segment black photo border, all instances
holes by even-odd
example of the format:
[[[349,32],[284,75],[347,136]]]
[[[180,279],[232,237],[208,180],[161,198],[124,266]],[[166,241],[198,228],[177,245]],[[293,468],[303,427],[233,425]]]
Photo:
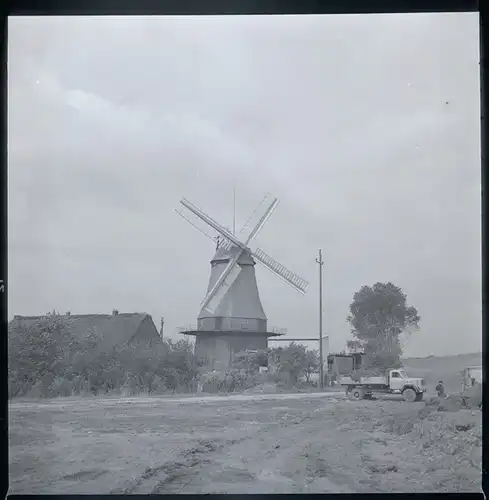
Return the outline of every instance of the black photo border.
[[[19,0],[7,3],[6,15],[2,18],[3,38],[2,50],[3,118],[2,126],[3,152],[0,215],[3,228],[1,242],[0,297],[1,339],[2,372],[0,394],[2,404],[0,417],[1,425],[1,475],[2,493],[8,494],[8,427],[7,342],[8,322],[7,297],[9,285],[8,276],[7,233],[7,70],[8,16],[77,15],[272,15],[295,14],[346,14],[405,13],[479,12],[480,44],[481,117],[482,247],[483,337],[483,376],[486,381],[487,353],[486,345],[487,329],[488,278],[486,264],[488,227],[484,214],[488,212],[488,197],[483,196],[487,187],[486,134],[485,119],[488,103],[485,81],[487,69],[485,62],[488,32],[485,26],[489,21],[489,1],[463,0],[307,0],[129,0],[76,0],[54,1]],[[483,498],[483,494],[453,493],[407,494],[381,494],[382,498],[392,497],[423,496],[446,498]],[[297,497],[297,495],[216,495],[209,496],[237,499],[253,497],[280,498]],[[487,492],[487,481],[488,453],[483,446],[483,489]],[[41,495],[61,499],[76,499],[79,495]],[[83,495],[84,498],[116,498],[118,495]],[[355,495],[343,494],[324,494],[329,498],[336,497],[347,498]],[[37,495],[8,495],[13,498],[34,499]],[[361,498],[379,498],[377,494],[363,494]],[[487,385],[483,385],[483,401],[487,399]],[[324,495],[304,494],[299,496],[320,497]],[[147,498],[141,495],[132,495],[133,498]],[[190,499],[199,495],[184,495]],[[483,429],[486,421],[483,412]]]

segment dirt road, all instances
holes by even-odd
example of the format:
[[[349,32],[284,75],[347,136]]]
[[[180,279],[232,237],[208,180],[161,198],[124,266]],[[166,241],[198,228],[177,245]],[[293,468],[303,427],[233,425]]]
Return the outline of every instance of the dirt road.
[[[229,397],[55,400],[44,403],[14,403],[10,405],[10,493],[129,493],[243,493],[481,491],[481,412],[462,411],[455,414],[432,413],[420,422],[419,413],[425,403],[409,404],[399,400],[366,401],[356,402],[334,394],[248,395]],[[445,440],[436,435],[440,428]]]

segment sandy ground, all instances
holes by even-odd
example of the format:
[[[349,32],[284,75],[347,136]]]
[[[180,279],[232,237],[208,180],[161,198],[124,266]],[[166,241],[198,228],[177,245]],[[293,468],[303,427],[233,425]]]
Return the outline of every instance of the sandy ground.
[[[45,402],[15,402],[10,405],[10,493],[62,494],[157,493],[268,493],[481,491],[481,412],[465,410],[454,413],[432,412],[419,419],[425,403],[407,403],[396,397],[367,401],[352,401],[337,393],[320,394],[286,394],[158,398],[62,399]]]

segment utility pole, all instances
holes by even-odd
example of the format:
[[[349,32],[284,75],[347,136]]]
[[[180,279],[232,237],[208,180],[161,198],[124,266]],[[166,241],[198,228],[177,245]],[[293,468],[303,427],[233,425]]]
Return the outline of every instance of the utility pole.
[[[323,389],[324,387],[323,359],[323,334],[322,330],[323,324],[322,286],[322,270],[324,263],[322,259],[322,251],[323,250],[319,249],[319,258],[316,258],[316,262],[318,263],[319,267],[319,347],[320,365],[320,369],[319,373],[320,377],[320,388]]]
[[[233,234],[235,237],[236,233],[236,189],[234,186],[233,191]]]

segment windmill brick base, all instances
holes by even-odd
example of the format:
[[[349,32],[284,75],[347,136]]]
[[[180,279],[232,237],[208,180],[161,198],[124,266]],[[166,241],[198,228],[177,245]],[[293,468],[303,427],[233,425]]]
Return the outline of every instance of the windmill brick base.
[[[190,330],[180,332],[183,334],[195,336],[195,354],[197,359],[206,367],[210,370],[225,370],[230,366],[236,353],[248,350],[255,351],[267,349],[269,337],[276,337],[283,334],[271,332],[241,331]]]

